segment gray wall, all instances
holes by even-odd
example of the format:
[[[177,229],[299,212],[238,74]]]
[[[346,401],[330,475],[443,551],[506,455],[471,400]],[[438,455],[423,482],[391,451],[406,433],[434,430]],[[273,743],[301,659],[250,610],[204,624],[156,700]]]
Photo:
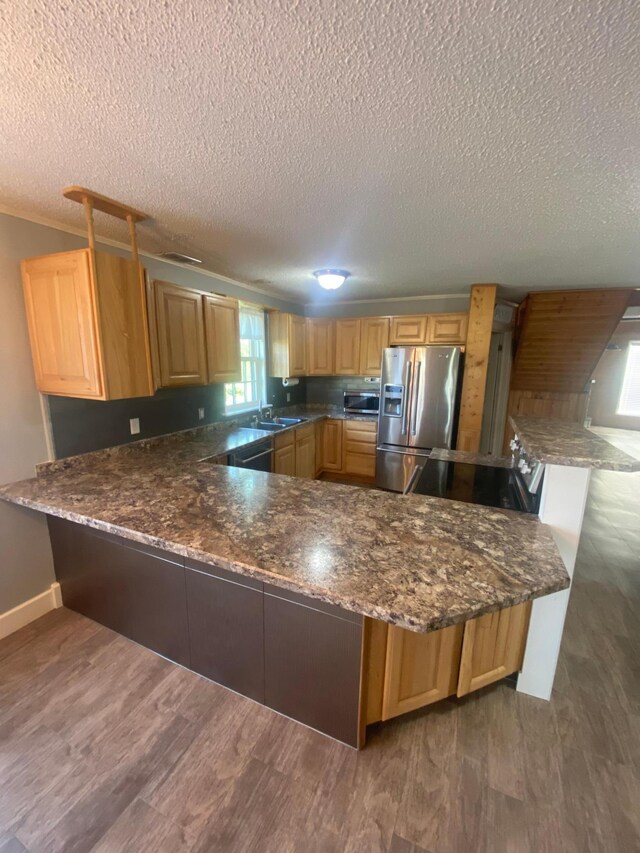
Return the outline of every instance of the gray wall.
[[[306,401],[311,404],[328,404],[343,407],[343,391],[351,390],[379,391],[380,383],[364,383],[364,377],[349,376],[351,377],[307,377]]]

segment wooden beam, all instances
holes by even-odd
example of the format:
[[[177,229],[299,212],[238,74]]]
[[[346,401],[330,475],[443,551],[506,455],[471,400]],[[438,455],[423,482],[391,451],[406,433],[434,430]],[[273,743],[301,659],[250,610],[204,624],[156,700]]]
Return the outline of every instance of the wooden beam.
[[[71,200],[84,204],[85,197],[91,199],[92,203],[93,209],[97,210],[126,221],[131,217],[134,223],[140,222],[149,218],[147,215],[135,209],[110,198],[83,187],[75,186],[68,186],[63,191],[63,196]]]
[[[497,284],[476,284],[471,286],[471,297],[466,345],[460,413],[457,441],[457,449],[473,452],[479,452],[490,344],[497,288]]]

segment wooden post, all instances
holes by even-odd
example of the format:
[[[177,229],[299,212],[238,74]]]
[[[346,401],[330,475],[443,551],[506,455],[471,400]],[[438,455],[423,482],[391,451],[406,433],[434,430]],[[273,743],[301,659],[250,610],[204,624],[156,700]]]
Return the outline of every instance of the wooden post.
[[[476,284],[471,286],[471,297],[465,355],[463,381],[457,441],[457,449],[472,452],[479,452],[491,336],[497,288],[496,284]]]
[[[126,218],[129,226],[129,230],[132,249],[132,259],[137,265],[139,261],[137,243],[134,217],[129,213]]]
[[[84,195],[82,199],[83,204],[87,221],[88,239],[90,249],[95,250],[95,238],[93,216],[93,200],[88,196]]]

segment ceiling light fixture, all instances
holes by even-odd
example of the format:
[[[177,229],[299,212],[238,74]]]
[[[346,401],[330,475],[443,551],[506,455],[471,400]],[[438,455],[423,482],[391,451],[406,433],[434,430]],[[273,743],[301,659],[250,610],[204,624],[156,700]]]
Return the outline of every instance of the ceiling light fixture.
[[[321,269],[313,272],[313,275],[317,280],[321,287],[328,290],[333,290],[340,287],[350,275],[349,271],[337,269]]]

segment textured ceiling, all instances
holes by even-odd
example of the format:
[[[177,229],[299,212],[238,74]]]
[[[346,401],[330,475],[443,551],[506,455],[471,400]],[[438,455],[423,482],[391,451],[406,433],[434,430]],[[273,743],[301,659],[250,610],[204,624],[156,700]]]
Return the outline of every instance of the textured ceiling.
[[[532,288],[640,285],[640,3],[636,0],[431,0],[348,0],[211,2],[207,1],[22,0],[1,6],[0,191],[5,205],[80,226],[81,208],[61,198],[61,187],[79,183],[148,211],[155,220],[140,227],[140,244],[150,251],[174,249],[204,257],[208,269],[311,300],[319,289],[308,273],[319,266],[345,266],[355,275],[332,300],[466,291],[470,282],[498,281],[517,296]],[[126,240],[122,225],[98,214],[97,229],[103,235]]]

